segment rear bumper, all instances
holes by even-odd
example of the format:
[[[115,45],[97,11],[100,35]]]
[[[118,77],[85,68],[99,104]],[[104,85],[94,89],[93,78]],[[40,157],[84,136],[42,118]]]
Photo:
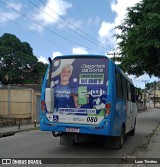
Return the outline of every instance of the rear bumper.
[[[95,126],[96,125],[89,125],[73,124],[56,123],[50,123],[46,117],[45,116],[41,118],[40,123],[40,129],[43,131],[47,131],[62,132],[66,132],[66,128],[74,128],[79,129],[79,133],[82,134],[91,134],[98,135],[109,136],[111,135],[110,126],[110,120],[108,119],[104,119],[100,124]]]

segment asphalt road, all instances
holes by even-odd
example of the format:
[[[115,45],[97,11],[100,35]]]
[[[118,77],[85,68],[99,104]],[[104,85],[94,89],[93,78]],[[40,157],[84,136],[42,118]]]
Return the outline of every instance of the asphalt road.
[[[125,142],[123,147],[121,150],[117,150],[107,149],[103,147],[102,143],[81,143],[75,146],[63,146],[59,145],[59,138],[54,138],[50,132],[34,131],[20,133],[13,136],[6,137],[4,138],[0,138],[0,158],[117,158],[121,158],[127,155],[132,155],[146,137],[147,134],[151,133],[154,128],[156,127],[160,120],[160,110],[156,109],[155,110],[144,112],[138,114],[136,132],[135,136],[126,136]],[[73,166],[72,164],[68,166]]]

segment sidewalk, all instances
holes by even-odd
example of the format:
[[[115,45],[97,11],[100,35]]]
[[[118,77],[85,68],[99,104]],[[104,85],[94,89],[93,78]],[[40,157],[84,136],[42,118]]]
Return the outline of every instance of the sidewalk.
[[[11,126],[5,127],[0,128],[0,138],[3,137],[14,135],[16,133],[17,133],[30,130],[39,129],[40,125],[37,123],[35,127],[35,124],[20,125],[18,126],[19,125],[15,126],[13,126],[9,127]]]
[[[133,164],[127,165],[124,167],[160,167],[160,134],[160,118],[159,121],[156,126],[146,137],[141,143],[141,144],[134,153],[132,157],[133,159],[134,157],[137,161],[135,164],[135,159]],[[159,111],[160,113],[160,109],[155,109]]]
[[[152,137],[146,151],[144,152],[143,153],[139,158],[159,158],[160,156],[160,126],[159,126],[156,131],[154,135]]]

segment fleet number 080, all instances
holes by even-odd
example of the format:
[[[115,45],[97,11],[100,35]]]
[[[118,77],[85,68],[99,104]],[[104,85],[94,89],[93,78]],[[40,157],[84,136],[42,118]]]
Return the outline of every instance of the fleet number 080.
[[[97,122],[98,118],[96,117],[87,117],[87,122]]]

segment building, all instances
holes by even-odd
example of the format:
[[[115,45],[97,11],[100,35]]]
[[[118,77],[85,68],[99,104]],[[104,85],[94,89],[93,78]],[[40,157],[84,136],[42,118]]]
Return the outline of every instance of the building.
[[[160,81],[156,83],[155,82],[154,87],[151,87],[148,91],[146,96],[147,98],[147,102],[149,103],[149,107],[158,107],[159,109],[160,105]]]

